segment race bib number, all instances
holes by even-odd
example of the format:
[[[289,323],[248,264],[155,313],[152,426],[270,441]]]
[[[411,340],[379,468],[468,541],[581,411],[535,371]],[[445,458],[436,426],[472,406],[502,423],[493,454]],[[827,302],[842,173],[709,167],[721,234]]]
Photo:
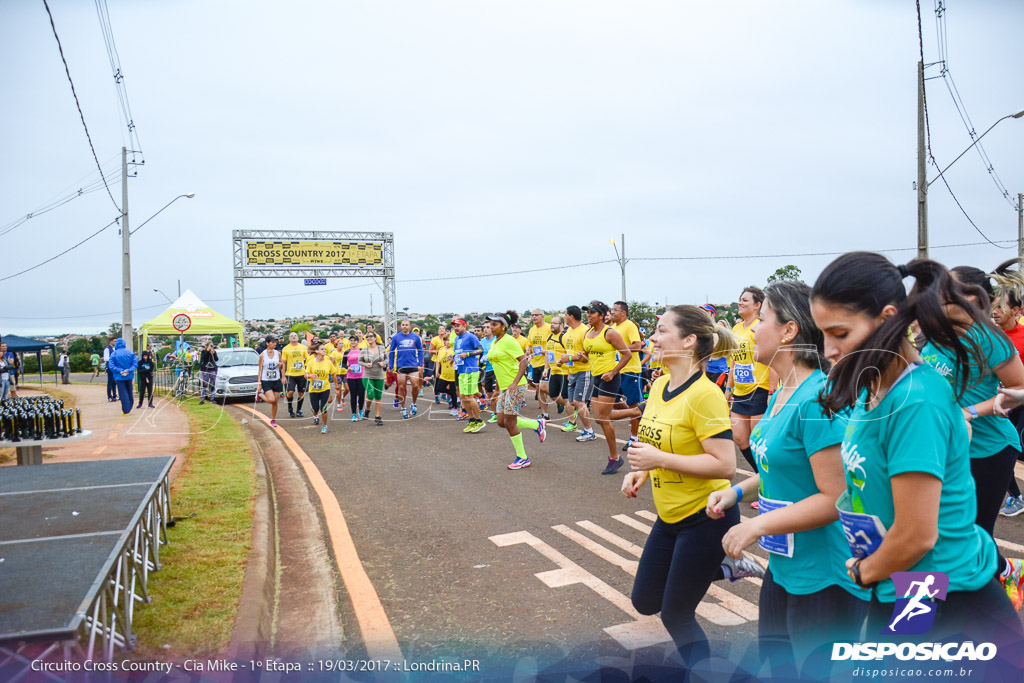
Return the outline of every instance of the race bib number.
[[[321,379],[317,379],[312,381],[311,391],[316,392],[323,391],[325,386],[325,381]]]
[[[267,381],[276,381],[280,378],[278,368],[268,369],[265,374]]]
[[[794,533],[787,534],[767,535],[761,537],[759,540],[760,547],[769,552],[791,558],[793,557],[794,543]],[[772,500],[759,494],[759,514],[764,514],[773,510],[780,509],[792,505],[792,502]]]
[[[550,363],[554,363],[556,362],[555,357],[555,352],[551,351],[550,351],[548,352],[547,353],[547,362]]]
[[[349,372],[353,374],[358,374],[362,372],[362,366],[358,364],[351,364],[349,367]]]
[[[853,557],[865,557],[875,552],[881,544],[887,531],[878,516],[865,513],[852,512],[849,493],[845,492],[839,499],[836,504],[840,517],[841,524]]]
[[[292,366],[294,371],[295,370],[301,370],[304,366],[304,362],[302,361],[294,361]]]
[[[741,384],[751,384],[755,383],[754,368],[753,364],[736,364],[734,367],[734,378],[736,383]]]
[[[534,345],[536,346],[533,346],[533,353],[532,355],[536,357],[541,356],[543,353],[542,347],[538,345]]]

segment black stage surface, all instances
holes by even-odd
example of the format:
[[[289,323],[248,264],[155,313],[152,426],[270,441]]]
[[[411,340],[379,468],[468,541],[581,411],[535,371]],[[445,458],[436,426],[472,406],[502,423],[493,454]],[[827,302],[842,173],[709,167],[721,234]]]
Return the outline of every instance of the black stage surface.
[[[0,646],[25,641],[65,641],[77,639],[83,620],[110,575],[121,552],[130,542],[159,488],[165,485],[174,457],[157,457],[0,468]]]

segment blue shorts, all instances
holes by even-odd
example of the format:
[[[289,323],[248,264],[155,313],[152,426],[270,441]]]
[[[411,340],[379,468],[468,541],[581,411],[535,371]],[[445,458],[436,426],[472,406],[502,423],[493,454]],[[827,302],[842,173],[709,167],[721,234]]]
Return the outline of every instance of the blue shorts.
[[[640,373],[629,373],[621,372],[619,376],[621,377],[620,388],[620,392],[624,399],[627,405],[634,405],[643,402],[643,396],[641,386]]]

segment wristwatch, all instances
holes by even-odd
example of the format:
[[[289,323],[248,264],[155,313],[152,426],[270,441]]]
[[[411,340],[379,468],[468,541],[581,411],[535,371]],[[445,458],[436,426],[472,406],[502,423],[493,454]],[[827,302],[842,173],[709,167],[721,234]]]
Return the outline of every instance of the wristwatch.
[[[975,405],[971,405],[967,407],[968,412],[971,414],[972,418],[976,418],[980,415],[979,414]]]
[[[860,557],[852,564],[850,570],[853,575],[854,582],[859,586],[863,588],[872,588],[876,583],[868,584],[863,583],[859,568],[860,563],[866,558]]]

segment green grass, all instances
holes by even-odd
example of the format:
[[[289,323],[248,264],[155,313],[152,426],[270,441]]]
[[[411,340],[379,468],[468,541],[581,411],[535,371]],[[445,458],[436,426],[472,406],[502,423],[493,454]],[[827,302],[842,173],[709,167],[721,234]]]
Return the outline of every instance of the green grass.
[[[187,460],[171,486],[171,514],[182,519],[168,531],[169,544],[161,548],[162,569],[150,575],[148,590],[153,603],[138,606],[135,612],[134,630],[139,640],[133,658],[177,659],[223,652],[229,643],[240,599],[250,544],[254,499],[254,470],[249,445],[238,423],[216,405],[199,406],[192,400],[181,405],[189,417],[192,432]]]

